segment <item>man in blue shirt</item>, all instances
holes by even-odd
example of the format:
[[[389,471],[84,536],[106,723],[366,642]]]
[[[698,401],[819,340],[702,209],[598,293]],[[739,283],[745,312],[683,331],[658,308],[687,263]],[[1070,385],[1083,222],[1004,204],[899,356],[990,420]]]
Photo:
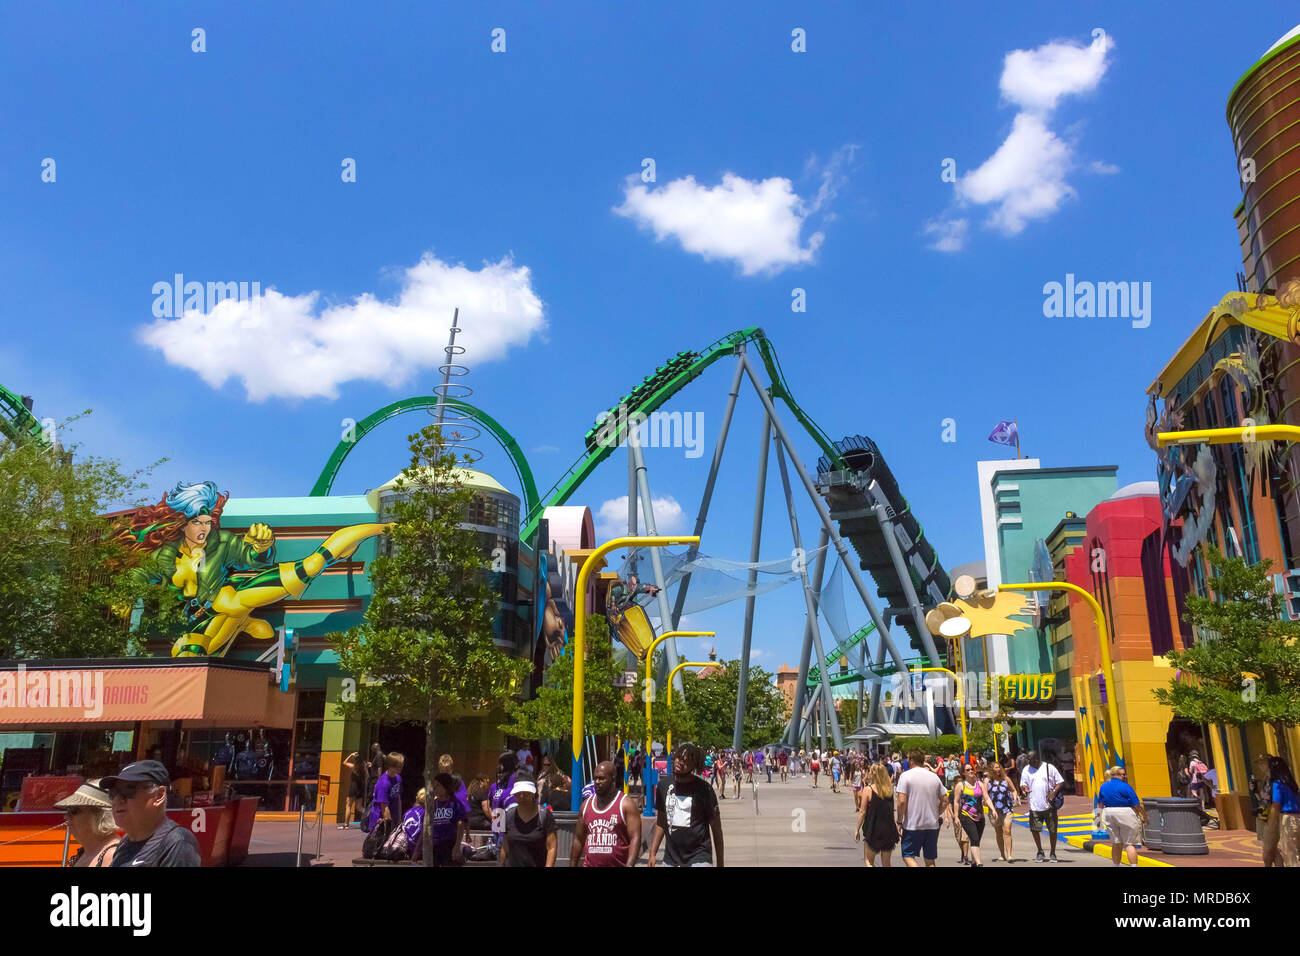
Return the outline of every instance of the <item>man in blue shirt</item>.
[[[1126,782],[1126,770],[1119,765],[1108,770],[1108,780],[1100,786],[1094,802],[1096,819],[1099,825],[1104,825],[1110,834],[1112,846],[1112,861],[1115,866],[1121,866],[1121,858],[1126,852],[1129,866],[1137,866],[1137,853],[1136,846],[1141,827],[1146,824],[1146,811],[1134,789]]]

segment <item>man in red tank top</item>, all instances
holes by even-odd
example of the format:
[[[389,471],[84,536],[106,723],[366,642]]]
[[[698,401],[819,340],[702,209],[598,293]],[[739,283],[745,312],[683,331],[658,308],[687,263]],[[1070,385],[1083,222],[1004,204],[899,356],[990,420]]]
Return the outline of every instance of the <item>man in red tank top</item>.
[[[640,811],[633,800],[618,789],[615,767],[610,761],[601,761],[596,767],[593,774],[595,793],[584,801],[577,822],[570,855],[570,865],[575,867],[634,866],[640,854],[642,825]]]

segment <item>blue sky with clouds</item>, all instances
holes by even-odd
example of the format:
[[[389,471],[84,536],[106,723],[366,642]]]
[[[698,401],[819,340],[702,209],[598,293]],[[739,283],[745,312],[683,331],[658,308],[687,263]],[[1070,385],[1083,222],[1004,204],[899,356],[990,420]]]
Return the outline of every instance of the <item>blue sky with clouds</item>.
[[[796,398],[833,437],[860,432],[876,439],[946,565],[982,558],[975,461],[1009,455],[985,438],[998,419],[1018,417],[1025,452],[1050,465],[1118,464],[1121,484],[1155,477],[1142,432],[1145,387],[1241,268],[1232,213],[1240,197],[1224,106],[1233,83],[1296,19],[1278,3],[1132,5],[1080,10],[994,3],[977,14],[958,7],[762,4],[479,3],[466,10],[424,4],[197,4],[9,6],[0,17],[0,262],[4,263],[0,381],[55,419],[93,407],[77,434],[88,450],[138,464],[166,456],[157,484],[212,479],[239,496],[306,494],[340,433],[342,423],[432,384],[453,305],[460,304],[475,400],[517,436],[545,488],[576,458],[594,417],[669,356],[750,324],[767,329]],[[749,394],[742,397],[704,549],[732,559],[746,557],[760,417]],[[1070,273],[1083,280],[1151,282],[1151,320],[1044,317],[1044,285]],[[650,478],[668,527],[691,524],[710,457],[650,449]],[[260,283],[258,309],[234,302],[179,318],[155,316],[153,286],[179,273],[192,280]],[[335,490],[360,491],[385,481],[404,464],[409,415],[375,431],[348,460]],[[804,610],[791,589],[762,601],[755,641],[761,663],[795,662]],[[705,414],[706,448],[715,438],[731,370],[720,365],[681,394],[672,408]],[[594,510],[626,493],[626,474],[616,457],[579,494]],[[719,630],[722,654],[737,651],[742,610],[736,606],[697,616]],[[765,558],[789,551],[789,531],[773,480]],[[484,467],[511,483],[505,456],[489,447]],[[956,419],[957,442],[941,442],[943,419]],[[807,312],[791,312],[793,288],[805,289]],[[206,52],[191,51],[193,28],[205,29]],[[344,158],[356,160],[356,182],[341,181]],[[791,51],[793,29],[806,31],[806,52]],[[505,53],[491,51],[493,29],[505,29]],[[655,182],[641,181],[643,159],[655,160]],[[812,509],[804,504],[804,537],[815,537]],[[56,181],[42,182],[44,158],[55,160]],[[955,160],[956,183],[942,178],[944,159]],[[805,439],[798,450],[811,467],[817,452]]]

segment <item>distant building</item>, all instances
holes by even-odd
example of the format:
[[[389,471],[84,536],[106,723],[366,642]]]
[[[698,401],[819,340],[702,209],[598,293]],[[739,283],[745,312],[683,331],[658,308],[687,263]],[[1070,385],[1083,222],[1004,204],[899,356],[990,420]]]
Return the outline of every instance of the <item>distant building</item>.
[[[777,670],[775,683],[777,688],[781,693],[784,699],[784,714],[788,717],[793,711],[798,675],[798,670],[784,663]]]

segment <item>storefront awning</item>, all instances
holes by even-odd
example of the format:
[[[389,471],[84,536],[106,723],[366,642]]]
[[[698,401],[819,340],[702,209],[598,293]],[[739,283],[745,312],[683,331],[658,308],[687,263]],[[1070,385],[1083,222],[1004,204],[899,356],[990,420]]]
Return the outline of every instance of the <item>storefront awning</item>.
[[[856,741],[866,741],[890,739],[894,737],[930,736],[931,730],[926,724],[912,723],[869,723],[859,728],[844,739]]]
[[[245,726],[292,727],[292,694],[283,693],[270,681],[271,665],[256,662],[195,659],[140,658],[130,659],[37,661],[32,662],[0,661],[0,728],[74,724],[123,724],[152,721],[185,721],[192,726]]]

